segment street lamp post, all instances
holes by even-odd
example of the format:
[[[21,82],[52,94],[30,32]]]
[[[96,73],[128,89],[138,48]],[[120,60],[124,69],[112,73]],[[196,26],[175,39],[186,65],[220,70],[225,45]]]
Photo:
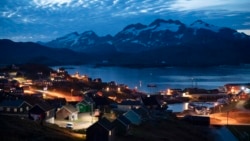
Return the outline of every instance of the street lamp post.
[[[228,125],[228,121],[229,111],[227,111],[227,127]]]
[[[93,123],[93,103],[91,103],[91,123]]]

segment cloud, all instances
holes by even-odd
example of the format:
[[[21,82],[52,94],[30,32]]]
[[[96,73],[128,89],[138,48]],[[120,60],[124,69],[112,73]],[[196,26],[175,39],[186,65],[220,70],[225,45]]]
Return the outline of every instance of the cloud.
[[[199,10],[215,10],[222,9],[230,11],[250,11],[249,7],[248,9],[250,3],[249,0],[223,0],[225,1],[219,0],[211,0],[207,1],[195,0],[177,0],[173,2],[170,7],[173,10],[182,11]]]
[[[250,29],[241,29],[236,31],[239,31],[237,32],[248,34],[246,35],[250,35]]]
[[[87,30],[94,30],[98,35],[115,34],[127,25],[140,22],[144,24],[147,24],[158,18],[179,20],[185,23],[193,22],[198,19],[204,20],[213,24],[232,27],[239,29],[248,29],[250,25],[248,24],[250,15],[250,11],[248,7],[250,4],[249,0],[211,0],[207,1],[199,0],[0,0],[0,29],[4,31],[0,33],[1,37],[6,36],[6,37],[11,35],[19,38],[14,39],[23,39],[36,39],[42,36],[38,36],[40,35],[50,34],[56,30],[57,35],[52,36],[61,36],[74,31],[83,32]],[[34,36],[34,38],[27,38],[30,36]],[[41,40],[48,39],[46,38],[41,38]]]

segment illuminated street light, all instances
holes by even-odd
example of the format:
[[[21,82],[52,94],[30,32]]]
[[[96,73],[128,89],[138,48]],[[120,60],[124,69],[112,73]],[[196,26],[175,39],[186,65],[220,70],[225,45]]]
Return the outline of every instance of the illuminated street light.
[[[242,85],[241,90],[245,90],[245,87],[243,86]]]

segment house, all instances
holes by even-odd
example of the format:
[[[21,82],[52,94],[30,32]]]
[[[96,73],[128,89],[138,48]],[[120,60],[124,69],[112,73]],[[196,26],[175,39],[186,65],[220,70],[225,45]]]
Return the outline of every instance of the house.
[[[137,113],[131,109],[132,110],[130,110],[123,114],[132,124],[136,125],[140,125],[142,122],[141,116]]]
[[[32,105],[27,102],[26,101],[21,99],[11,100],[6,99],[0,102],[0,112],[1,114],[14,115],[26,117],[28,117],[28,112],[32,106]]]
[[[122,115],[118,117],[112,122],[114,127],[115,127],[115,134],[118,135],[127,135],[129,131],[131,122],[129,121],[131,120],[127,119],[124,115]]]
[[[103,118],[102,118],[98,121],[96,122],[86,129],[86,141],[114,141],[115,133],[114,127],[112,123],[107,119],[105,117]]]
[[[148,112],[145,108],[141,108],[135,109],[136,108],[132,109],[123,114],[131,123],[135,125],[139,125],[143,122],[149,119],[150,117]]]
[[[137,101],[127,100],[123,100],[121,103],[117,104],[117,109],[123,111],[127,111],[133,108],[136,108],[137,109],[141,107],[142,105],[141,101]]]
[[[37,120],[44,121],[44,120],[49,123],[54,123],[55,109],[56,108],[54,108],[46,102],[44,101],[36,101],[39,102],[35,104],[29,111],[29,118],[36,121]]]
[[[67,119],[68,120],[73,121],[78,119],[78,111],[74,106],[70,105],[65,105],[56,112],[56,119],[63,120]]]
[[[229,94],[231,93],[232,94],[237,94],[241,91],[249,91],[250,87],[250,83],[227,83],[229,84],[225,84],[224,87],[225,91]]]
[[[93,104],[84,100],[82,100],[82,101],[77,103],[76,106],[77,109],[79,113],[83,113],[90,112],[93,110]]]
[[[133,109],[132,110],[139,115],[140,115],[140,117],[142,121],[142,122],[146,121],[151,118],[149,111],[145,108],[143,107],[136,109],[135,108]]]

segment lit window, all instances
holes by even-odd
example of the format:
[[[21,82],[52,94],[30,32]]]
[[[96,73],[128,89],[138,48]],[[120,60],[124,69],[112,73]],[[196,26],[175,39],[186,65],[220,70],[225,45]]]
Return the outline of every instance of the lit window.
[[[14,112],[17,112],[17,108],[14,108]]]
[[[30,110],[29,109],[28,105],[26,108],[26,111]]]
[[[20,112],[23,112],[23,108],[20,108]]]
[[[7,109],[6,107],[6,111],[9,112],[10,110],[9,106]]]

